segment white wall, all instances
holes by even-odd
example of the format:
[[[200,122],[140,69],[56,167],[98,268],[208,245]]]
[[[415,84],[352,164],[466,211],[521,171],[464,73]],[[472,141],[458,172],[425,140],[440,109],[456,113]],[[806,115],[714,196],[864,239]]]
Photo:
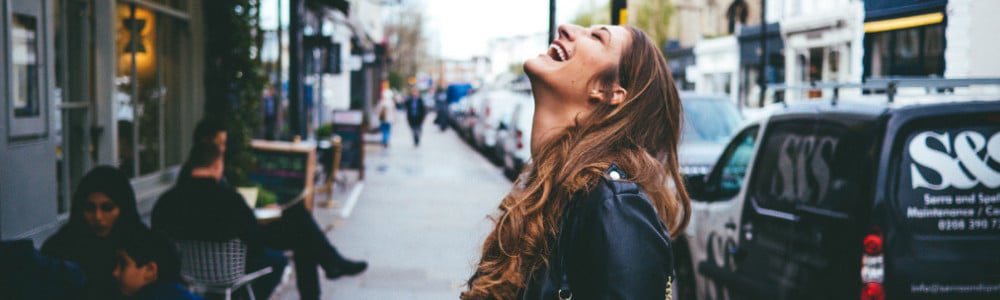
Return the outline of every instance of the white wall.
[[[739,66],[739,49],[737,38],[733,35],[718,38],[703,40],[696,43],[693,50],[695,57],[695,66],[687,69],[686,75],[695,85],[695,91],[700,93],[723,94],[728,85],[730,98],[736,103],[738,98]],[[724,79],[728,75],[728,80]]]
[[[1000,36],[997,32],[997,14],[1000,10],[1000,1],[992,0],[950,0],[946,9],[948,23],[945,30],[946,47],[945,52],[945,78],[987,77],[1000,77],[1000,59],[997,59],[997,55],[1000,51]]]

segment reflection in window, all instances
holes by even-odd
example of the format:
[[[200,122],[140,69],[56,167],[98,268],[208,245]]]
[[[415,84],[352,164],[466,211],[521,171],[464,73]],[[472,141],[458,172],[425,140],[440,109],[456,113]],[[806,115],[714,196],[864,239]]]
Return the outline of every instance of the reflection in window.
[[[129,175],[134,176],[149,174],[163,169],[162,141],[163,129],[163,104],[167,91],[163,81],[160,61],[164,46],[162,42],[164,38],[160,25],[165,21],[153,12],[134,4],[119,4],[117,10],[118,14],[116,48],[118,63],[115,82],[117,87],[115,97],[118,107],[115,115],[118,127],[118,156],[121,169]]]
[[[15,117],[36,117],[40,115],[39,104],[39,59],[37,45],[37,19],[33,16],[18,14],[13,15],[10,34],[12,60],[11,72],[12,82],[13,108]]]
[[[895,76],[943,76],[944,64],[943,52],[945,39],[942,23],[926,26],[874,33],[870,33],[865,36],[866,53],[867,57],[865,61],[865,76],[872,78]]]
[[[721,171],[721,175],[719,179],[719,188],[720,194],[726,197],[731,197],[738,193],[742,185],[753,153],[757,135],[757,128],[753,128],[745,131],[742,136],[736,138],[734,141],[739,141],[734,148],[729,149],[730,152],[725,153],[725,163]]]

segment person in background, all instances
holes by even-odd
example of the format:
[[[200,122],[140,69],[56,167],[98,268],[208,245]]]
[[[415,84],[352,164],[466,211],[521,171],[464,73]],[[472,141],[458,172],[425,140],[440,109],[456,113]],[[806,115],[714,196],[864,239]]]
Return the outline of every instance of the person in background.
[[[415,146],[419,146],[422,127],[426,114],[426,107],[423,100],[420,96],[419,89],[413,88],[410,94],[406,99],[404,103],[407,116],[407,120],[412,132]]]
[[[72,198],[69,221],[44,243],[41,249],[42,253],[50,257],[71,261],[79,265],[84,272],[88,281],[81,299],[110,299],[119,293],[112,274],[117,262],[116,251],[122,238],[147,231],[146,225],[141,222],[136,206],[136,198],[135,193],[127,177],[118,169],[108,166],[100,166],[88,172],[81,180]]]
[[[367,262],[346,260],[330,243],[309,212],[301,202],[283,210],[281,218],[264,226],[259,224],[253,211],[239,193],[227,185],[220,184],[224,171],[223,156],[218,146],[213,143],[197,143],[189,153],[188,162],[192,168],[190,180],[180,181],[172,188],[162,195],[154,207],[152,214],[152,226],[155,231],[163,233],[174,240],[195,240],[224,241],[236,238],[242,240],[249,248],[247,265],[251,271],[270,266],[274,271],[254,282],[256,298],[267,299],[280,280],[287,261],[278,249],[291,249],[294,254],[297,283],[301,299],[319,299],[318,266],[324,270],[327,278],[332,279],[340,276],[357,274],[367,269]]]
[[[448,121],[448,114],[447,110],[448,106],[448,97],[447,90],[446,86],[442,84],[437,89],[434,96],[434,104],[436,113],[435,122],[439,127],[442,132],[446,130],[446,128]]]
[[[126,299],[149,300],[163,300],[178,299],[197,300],[202,299],[190,293],[182,286],[179,268],[179,259],[172,243],[163,237],[150,231],[146,231],[124,238],[119,245],[117,253],[118,262],[112,275],[117,279],[121,295]]]
[[[223,120],[218,118],[204,118],[197,123],[193,137],[193,144],[206,143],[216,144],[224,155],[227,148],[228,136],[227,129]],[[177,183],[191,178],[191,167],[186,161],[182,166],[177,178]],[[227,182],[224,177],[220,182],[224,184]]]
[[[392,97],[388,92],[384,92],[378,104],[376,109],[379,119],[379,126],[382,136],[382,144],[384,148],[388,148],[391,135],[391,127],[395,117],[396,105]]]

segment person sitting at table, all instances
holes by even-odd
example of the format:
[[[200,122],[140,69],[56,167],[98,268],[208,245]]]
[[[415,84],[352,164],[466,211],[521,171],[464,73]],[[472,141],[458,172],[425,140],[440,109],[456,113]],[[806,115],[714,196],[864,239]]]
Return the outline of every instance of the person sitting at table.
[[[74,262],[83,270],[87,280],[84,293],[77,299],[112,299],[119,293],[112,274],[116,264],[116,249],[122,238],[148,229],[140,219],[136,205],[135,193],[127,177],[115,167],[101,166],[90,170],[81,180],[75,192],[72,196],[69,221],[44,243],[41,249],[42,255]]]
[[[347,260],[334,248],[301,202],[283,211],[281,218],[266,225],[259,225],[253,211],[239,193],[230,187],[219,183],[224,173],[223,156],[218,146],[213,143],[197,143],[191,150],[188,162],[192,167],[190,180],[180,181],[160,198],[154,207],[152,215],[153,230],[165,233],[169,237],[176,240],[210,240],[221,241],[237,238],[245,242],[249,247],[248,264],[254,270],[269,266],[275,271],[254,283],[257,298],[266,299],[279,281],[286,262],[281,254],[272,249],[289,249],[293,251],[298,288],[302,299],[318,299],[320,293],[316,266],[324,270],[327,278],[333,279],[343,275],[354,275],[366,270],[367,262]]]
[[[224,121],[219,118],[214,118],[206,117],[199,121],[196,125],[193,138],[193,144],[208,143],[217,145],[224,156],[227,148],[228,136],[226,127]],[[192,168],[187,161],[182,166],[176,182],[187,180],[191,178],[191,172]],[[226,184],[224,176],[219,183]]]

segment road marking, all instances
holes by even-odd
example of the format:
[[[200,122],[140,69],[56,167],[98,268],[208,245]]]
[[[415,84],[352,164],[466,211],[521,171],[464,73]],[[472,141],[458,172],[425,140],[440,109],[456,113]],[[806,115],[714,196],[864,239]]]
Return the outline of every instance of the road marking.
[[[348,218],[350,215],[359,198],[364,186],[364,182],[359,182],[352,190],[349,195],[341,212],[341,218]]]

